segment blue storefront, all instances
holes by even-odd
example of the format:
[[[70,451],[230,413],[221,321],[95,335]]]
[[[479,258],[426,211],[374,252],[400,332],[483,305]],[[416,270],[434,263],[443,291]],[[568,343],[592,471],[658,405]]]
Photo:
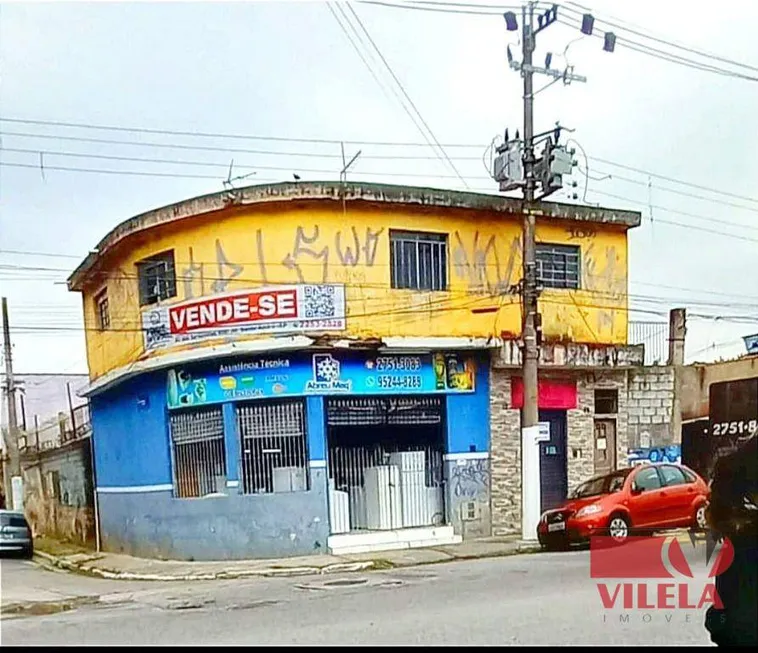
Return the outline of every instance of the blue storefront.
[[[104,549],[148,557],[194,560],[282,557],[328,552],[330,534],[448,524],[460,531],[464,520],[489,519],[489,361],[485,352],[393,353],[331,350],[290,352],[205,361],[139,375],[91,398],[100,531]],[[406,488],[398,496],[387,492],[398,485]]]

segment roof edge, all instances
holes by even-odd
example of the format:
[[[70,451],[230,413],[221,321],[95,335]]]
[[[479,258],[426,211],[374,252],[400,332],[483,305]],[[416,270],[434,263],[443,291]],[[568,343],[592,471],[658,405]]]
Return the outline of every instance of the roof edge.
[[[188,218],[204,215],[233,207],[292,201],[314,201],[323,200],[356,201],[477,210],[487,210],[508,213],[522,213],[523,199],[474,192],[396,185],[356,182],[314,181],[310,182],[286,182],[257,185],[217,192],[185,200],[140,214],[124,221],[111,230],[72,272],[67,281],[68,290],[80,291],[89,271],[103,255],[126,238],[153,228]],[[548,202],[541,202],[535,215],[564,220],[616,225],[631,228],[641,225],[641,212],[609,209],[599,207]]]

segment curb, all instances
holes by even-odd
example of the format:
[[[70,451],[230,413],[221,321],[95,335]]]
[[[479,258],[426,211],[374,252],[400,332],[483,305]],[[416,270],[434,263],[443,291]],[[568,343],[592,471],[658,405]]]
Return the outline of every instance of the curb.
[[[35,556],[40,558],[52,566],[73,572],[111,580],[154,581],[170,582],[175,581],[193,581],[226,580],[240,578],[263,577],[293,577],[311,575],[323,575],[337,573],[347,573],[365,571],[375,568],[387,568],[387,561],[374,561],[339,563],[335,563],[322,567],[293,567],[289,568],[275,567],[256,569],[247,569],[236,571],[227,570],[211,573],[194,573],[177,575],[173,574],[150,574],[113,571],[84,563],[74,563],[41,551],[35,551]]]

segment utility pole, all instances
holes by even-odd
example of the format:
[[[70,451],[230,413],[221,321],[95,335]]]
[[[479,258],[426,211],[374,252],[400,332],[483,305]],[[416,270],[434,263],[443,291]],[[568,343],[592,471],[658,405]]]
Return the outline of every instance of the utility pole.
[[[507,51],[509,66],[523,76],[523,142],[516,131],[516,138],[511,140],[506,129],[504,143],[498,149],[494,164],[493,176],[504,192],[520,189],[523,193],[523,274],[520,286],[522,302],[522,374],[524,395],[521,418],[522,539],[535,540],[541,509],[539,442],[550,439],[550,433],[541,433],[539,421],[538,368],[542,326],[538,305],[539,286],[536,255],[536,216],[540,214],[540,201],[563,187],[563,175],[570,175],[576,163],[573,158],[574,151],[559,143],[562,128],[557,122],[554,130],[534,135],[534,73],[553,78],[545,88],[557,80],[567,85],[574,81],[585,82],[587,78],[574,74],[572,65],[560,70],[551,67],[553,55],[548,53],[542,68],[533,65],[537,34],[557,21],[558,5],[538,14],[535,27],[535,2],[531,1],[521,11],[522,62],[515,62],[509,45]],[[519,29],[518,20],[513,11],[504,14],[507,30],[513,33]],[[590,13],[582,17],[581,32],[586,35],[592,35],[594,19]],[[609,33],[605,35],[604,50],[611,53],[615,46],[615,35]],[[535,146],[541,142],[545,145],[540,157],[535,156]],[[536,198],[538,184],[542,194]]]
[[[539,347],[537,340],[536,325],[537,311],[536,240],[534,159],[533,90],[533,72],[532,63],[535,46],[533,29],[534,15],[534,4],[530,3],[528,7],[522,7],[523,90],[524,134],[524,154],[523,159],[524,181],[523,238],[523,283],[522,294],[523,316],[523,344],[522,367],[524,394],[524,401],[522,411],[522,429],[528,429],[539,426],[538,409],[538,369]]]
[[[10,464],[4,468],[5,489],[6,497],[6,506],[15,510],[21,509],[23,499],[19,494],[21,490],[21,472],[18,442],[18,424],[15,394],[15,383],[13,371],[11,342],[7,300],[4,296],[2,302],[3,338],[6,382],[4,388],[7,400],[8,422],[5,445]]]

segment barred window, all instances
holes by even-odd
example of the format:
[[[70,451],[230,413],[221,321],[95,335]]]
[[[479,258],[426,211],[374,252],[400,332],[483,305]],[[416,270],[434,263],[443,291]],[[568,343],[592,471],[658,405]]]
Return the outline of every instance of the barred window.
[[[105,289],[96,296],[95,301],[97,314],[98,326],[99,330],[105,330],[110,328],[111,323],[109,309],[109,303],[107,289]]]
[[[448,238],[447,234],[413,232],[390,230],[391,288],[432,291],[442,291],[447,289],[447,254]]]
[[[176,278],[174,252],[170,250],[141,261],[137,263],[140,302],[141,306],[152,304],[176,296]]]
[[[580,246],[537,243],[536,248],[537,281],[540,286],[547,288],[574,289],[580,288]]]
[[[171,438],[174,463],[174,495],[179,498],[194,498],[213,494],[226,492],[227,470],[222,409],[218,408],[188,410],[174,413],[170,417]]]
[[[246,494],[274,493],[304,491],[309,490],[309,480],[305,422],[305,408],[302,400],[282,400],[278,401],[257,401],[253,403],[237,405],[236,411],[241,450],[242,474],[242,492]]]

